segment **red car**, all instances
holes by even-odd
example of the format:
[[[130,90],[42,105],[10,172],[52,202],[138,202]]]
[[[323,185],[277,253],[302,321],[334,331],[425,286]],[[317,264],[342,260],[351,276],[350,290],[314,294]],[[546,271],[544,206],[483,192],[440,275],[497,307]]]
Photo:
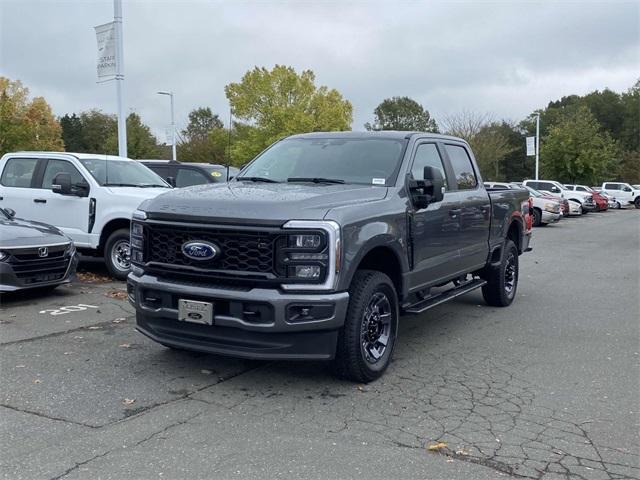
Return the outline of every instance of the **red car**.
[[[593,192],[589,192],[591,193],[596,204],[596,211],[604,211],[608,210],[608,200],[599,193],[594,191]]]

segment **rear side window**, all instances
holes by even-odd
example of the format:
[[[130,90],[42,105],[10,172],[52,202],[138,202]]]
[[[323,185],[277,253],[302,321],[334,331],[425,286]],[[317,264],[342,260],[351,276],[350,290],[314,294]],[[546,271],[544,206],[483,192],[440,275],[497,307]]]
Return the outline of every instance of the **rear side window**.
[[[606,183],[608,184],[605,184],[604,188],[608,190],[620,190],[620,185],[618,184]]]
[[[465,148],[457,145],[446,145],[446,147],[454,174],[458,185],[458,189],[462,190],[467,189],[474,189],[477,185],[477,179],[469,156]]]
[[[194,169],[186,168],[179,168],[176,177],[176,187],[180,188],[194,185],[198,185],[208,183],[208,181],[204,174]]]
[[[54,159],[50,159],[47,163],[45,170],[41,188],[46,189],[51,189],[55,176],[60,173],[69,173],[71,178],[71,184],[86,183],[85,179],[79,172],[74,165],[67,161]]]
[[[6,163],[0,181],[3,186],[12,187],[30,188],[32,180],[38,161],[38,159],[26,158],[11,158]]]
[[[426,143],[418,145],[411,171],[413,178],[417,180],[424,180],[424,167],[429,166],[439,170],[445,180],[445,188],[448,189],[444,167],[436,145],[432,143]]]

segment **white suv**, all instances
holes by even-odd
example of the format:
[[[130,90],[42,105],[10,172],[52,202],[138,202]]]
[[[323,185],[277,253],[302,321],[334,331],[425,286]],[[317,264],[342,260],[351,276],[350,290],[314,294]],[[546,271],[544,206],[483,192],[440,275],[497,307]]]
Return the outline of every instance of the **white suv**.
[[[629,204],[633,204],[636,208],[640,209],[640,189],[635,189],[627,183],[617,182],[606,182],[602,184],[602,191],[608,195],[613,196],[624,205]]]
[[[549,180],[525,180],[523,184],[536,190],[549,193],[578,203],[581,205],[583,214],[596,209],[596,204],[591,193],[587,192],[575,191],[567,189],[564,185],[558,182]]]
[[[103,255],[109,272],[117,279],[125,279],[129,270],[129,231],[132,214],[141,202],[167,191],[171,188],[162,178],[138,162],[124,157],[56,152],[18,152],[5,154],[0,160],[0,206],[15,210],[21,218],[52,224],[71,237],[80,252],[92,255]]]

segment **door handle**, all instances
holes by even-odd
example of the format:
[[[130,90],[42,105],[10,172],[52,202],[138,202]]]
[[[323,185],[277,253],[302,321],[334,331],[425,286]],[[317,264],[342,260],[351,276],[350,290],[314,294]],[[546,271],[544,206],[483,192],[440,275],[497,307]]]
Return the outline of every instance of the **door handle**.
[[[449,211],[449,215],[451,218],[455,218],[461,213],[461,209],[452,209],[450,210]]]
[[[34,199],[33,201],[36,203],[45,203],[48,201],[45,199]]]

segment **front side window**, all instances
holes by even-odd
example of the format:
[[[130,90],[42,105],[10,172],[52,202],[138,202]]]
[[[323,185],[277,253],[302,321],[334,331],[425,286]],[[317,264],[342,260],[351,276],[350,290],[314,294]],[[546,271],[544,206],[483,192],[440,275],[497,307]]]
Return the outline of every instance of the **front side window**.
[[[69,173],[72,185],[85,182],[84,178],[76,168],[76,167],[69,162],[64,160],[50,159],[47,163],[45,170],[41,188],[46,189],[51,189],[55,176],[60,173]]]
[[[188,168],[179,168],[176,177],[176,187],[180,188],[190,186],[203,184],[208,183],[207,178],[200,172],[194,169]]]
[[[462,190],[469,189],[474,189],[477,185],[477,179],[469,156],[465,148],[461,146],[447,144],[446,147],[454,174],[458,185],[458,189]]]
[[[101,186],[128,187],[163,187],[170,188],[168,184],[158,175],[142,164],[135,161],[127,160],[112,160],[94,158],[90,159],[81,159],[80,161],[83,165]]]
[[[341,138],[296,138],[286,139],[274,145],[254,160],[236,180],[241,181],[249,177],[256,177],[278,182],[295,182],[301,179],[330,179],[352,184],[389,185],[395,180],[406,140],[383,138]]]
[[[0,183],[4,186],[9,187],[30,188],[33,175],[39,159],[27,158],[11,158],[6,162],[4,170],[0,179]]]
[[[424,180],[424,167],[429,166],[439,170],[445,180],[445,189],[448,189],[445,172],[442,160],[435,144],[431,143],[424,143],[418,145],[412,166],[411,173],[414,179],[419,180]]]

